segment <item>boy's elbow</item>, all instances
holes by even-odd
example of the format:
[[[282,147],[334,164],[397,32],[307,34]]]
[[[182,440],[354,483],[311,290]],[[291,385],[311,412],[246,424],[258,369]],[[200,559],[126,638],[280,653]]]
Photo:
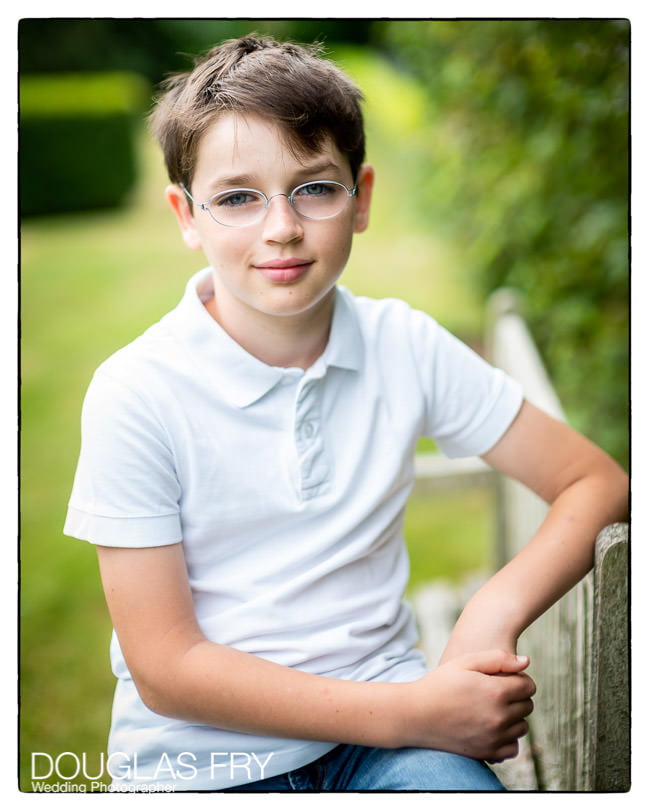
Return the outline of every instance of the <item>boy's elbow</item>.
[[[159,715],[172,718],[185,718],[187,707],[187,698],[193,694],[192,684],[193,680],[188,656],[189,650],[144,662],[139,662],[129,668],[140,699],[149,710]]]
[[[139,696],[144,705],[152,712],[165,717],[179,717],[177,705],[172,687],[174,679],[161,678],[159,674],[138,672],[132,674],[134,683]]]
[[[614,463],[616,469],[611,475],[612,482],[611,487],[616,495],[616,501],[617,509],[615,517],[616,521],[626,522],[629,518],[630,502],[630,487],[629,476],[621,467]]]
[[[148,680],[141,678],[134,678],[134,683],[139,696],[142,702],[148,710],[159,715],[170,716],[169,710],[164,699],[164,694],[160,691]]]
[[[602,506],[605,506],[606,513],[605,518],[606,524],[628,521],[629,515],[629,476],[619,464],[610,457],[605,456],[598,471],[593,473],[599,480],[602,499]]]

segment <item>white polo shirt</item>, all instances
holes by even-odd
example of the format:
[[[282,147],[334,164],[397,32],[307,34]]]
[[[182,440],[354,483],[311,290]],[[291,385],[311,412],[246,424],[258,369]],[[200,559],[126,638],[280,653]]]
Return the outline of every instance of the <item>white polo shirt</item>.
[[[481,454],[490,449],[510,425],[523,400],[519,385],[492,367],[427,316],[396,300],[369,300],[337,287],[330,339],[323,355],[307,370],[271,367],[248,354],[210,316],[202,304],[211,294],[211,274],[208,268],[192,278],[178,307],[98,368],[83,406],[81,451],[64,531],[69,535],[107,546],[144,547],[183,542],[198,622],[208,638],[295,668],[343,679],[409,681],[425,673],[412,614],[402,597],[410,573],[402,532],[405,503],[413,483],[415,446],[420,437],[433,437],[442,451],[452,457]],[[178,789],[218,789],[292,770],[324,754],[333,744],[287,740],[236,733],[162,717],[148,710],[139,698],[114,634],[110,654],[117,683],[109,745],[110,771],[117,785],[172,784]]]

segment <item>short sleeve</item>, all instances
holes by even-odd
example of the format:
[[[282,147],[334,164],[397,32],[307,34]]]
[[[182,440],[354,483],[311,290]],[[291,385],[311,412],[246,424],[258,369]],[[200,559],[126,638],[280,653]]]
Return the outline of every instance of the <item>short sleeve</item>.
[[[173,453],[163,427],[142,395],[104,373],[97,372],[89,386],[82,409],[81,449],[64,527],[64,534],[100,545],[130,547],[160,546],[182,541],[179,504],[180,488],[174,465]]]
[[[520,409],[523,399],[522,387],[501,369],[495,368],[473,350],[424,313],[415,313],[413,344],[416,355],[425,404],[425,422],[424,435],[434,439],[442,453],[451,458],[482,455],[492,448],[505,433]]]

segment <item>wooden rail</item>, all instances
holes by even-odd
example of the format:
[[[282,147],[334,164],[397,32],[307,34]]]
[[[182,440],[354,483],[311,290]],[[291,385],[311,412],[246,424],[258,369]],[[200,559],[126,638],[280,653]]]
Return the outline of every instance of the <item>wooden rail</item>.
[[[603,530],[597,538],[594,570],[522,635],[518,649],[531,657],[530,672],[538,686],[529,734],[521,742],[520,756],[494,768],[510,790],[585,791],[627,791],[630,786],[630,719],[628,597],[628,525],[616,524]],[[479,459],[464,460],[459,466],[437,457],[418,460],[418,488],[472,485],[479,481],[496,489],[496,566],[501,566],[526,543],[543,521],[547,508],[543,501],[518,483],[491,472]],[[566,418],[520,312],[516,295],[505,289],[494,294],[489,305],[487,348],[490,361],[519,380],[529,401],[561,420]],[[431,665],[435,665],[461,607],[487,573],[472,577],[462,588],[438,581],[413,596],[424,646]]]

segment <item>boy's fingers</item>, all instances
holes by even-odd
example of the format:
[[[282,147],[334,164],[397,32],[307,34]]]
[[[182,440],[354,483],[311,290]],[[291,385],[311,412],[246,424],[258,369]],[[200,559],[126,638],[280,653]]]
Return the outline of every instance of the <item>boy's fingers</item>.
[[[518,720],[508,727],[492,758],[488,759],[488,762],[493,763],[501,762],[506,759],[514,757],[518,754],[519,748],[519,739],[527,733],[529,728],[527,722],[523,720]]]
[[[505,656],[502,667],[500,672],[507,673],[517,673],[527,668],[530,662],[529,657],[523,655],[507,654]]]
[[[532,678],[527,673],[500,673],[487,675],[496,675],[503,678],[507,681],[507,687],[511,692],[512,700],[522,700],[531,698],[536,692],[536,685]]]
[[[468,669],[484,673],[488,675],[495,675],[501,673],[518,673],[525,669],[529,664],[529,657],[515,654],[500,650],[490,650],[465,655],[457,660]]]
[[[533,702],[529,699],[524,699],[526,700],[512,702],[509,706],[509,714],[512,720],[512,723],[517,723],[532,714],[534,707]]]
[[[517,740],[525,735],[529,731],[529,726],[526,721],[522,720],[512,725],[508,731],[508,734],[512,740]]]
[[[505,760],[514,758],[518,755],[519,749],[518,741],[516,741],[499,748],[494,757],[487,760],[487,763],[492,764],[497,764],[501,763]]]

